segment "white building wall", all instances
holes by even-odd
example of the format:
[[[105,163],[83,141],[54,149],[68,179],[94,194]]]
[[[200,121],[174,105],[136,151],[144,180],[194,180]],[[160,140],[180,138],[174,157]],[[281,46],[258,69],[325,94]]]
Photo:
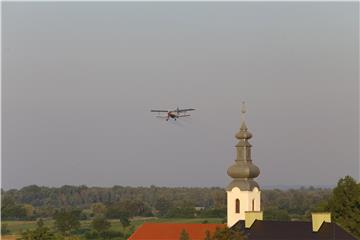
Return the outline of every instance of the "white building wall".
[[[231,191],[227,191],[227,223],[228,227],[232,226],[240,220],[245,220],[245,211],[260,211],[261,209],[261,201],[260,203],[261,195],[261,191],[259,191],[256,187],[251,191],[241,191],[238,187],[234,187]],[[240,212],[236,214],[236,199],[240,199]],[[253,199],[254,201],[254,208],[253,205]]]

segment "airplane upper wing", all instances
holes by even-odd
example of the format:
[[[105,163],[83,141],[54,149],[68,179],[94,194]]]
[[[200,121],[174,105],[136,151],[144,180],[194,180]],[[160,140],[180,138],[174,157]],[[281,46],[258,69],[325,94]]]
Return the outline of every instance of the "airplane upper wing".
[[[169,112],[166,110],[151,110],[151,112]]]
[[[179,109],[178,112],[184,112],[196,110],[192,108],[188,108],[190,109]]]

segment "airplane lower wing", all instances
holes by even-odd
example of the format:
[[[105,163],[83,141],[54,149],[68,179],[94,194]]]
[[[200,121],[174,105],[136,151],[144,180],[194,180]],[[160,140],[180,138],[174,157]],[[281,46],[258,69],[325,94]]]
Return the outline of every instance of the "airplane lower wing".
[[[169,117],[166,116],[155,116],[158,118],[165,119]]]
[[[187,117],[192,115],[186,114],[184,115],[180,115],[178,116],[179,118],[182,117]]]

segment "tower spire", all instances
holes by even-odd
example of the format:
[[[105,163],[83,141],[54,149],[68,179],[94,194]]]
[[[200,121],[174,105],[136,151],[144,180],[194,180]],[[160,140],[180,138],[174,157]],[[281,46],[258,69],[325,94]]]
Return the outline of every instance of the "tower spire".
[[[258,167],[252,163],[251,154],[251,148],[252,146],[248,141],[252,136],[245,123],[245,116],[246,111],[245,102],[242,102],[240,119],[241,117],[240,129],[235,136],[239,141],[236,145],[236,156],[235,163],[227,169],[227,174],[233,179],[226,189],[228,198],[228,226],[230,227],[241,219],[245,219],[245,211],[260,211],[260,187],[254,179],[261,173]]]

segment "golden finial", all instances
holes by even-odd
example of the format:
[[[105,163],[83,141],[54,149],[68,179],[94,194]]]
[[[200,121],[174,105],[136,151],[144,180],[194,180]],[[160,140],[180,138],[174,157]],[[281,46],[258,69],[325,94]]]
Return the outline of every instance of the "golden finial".
[[[239,139],[250,139],[252,137],[251,133],[247,131],[247,127],[245,121],[245,116],[246,110],[245,101],[242,101],[241,108],[241,116],[240,131],[234,136]]]
[[[245,116],[246,110],[245,101],[242,101],[241,108],[241,127],[244,128],[242,127],[246,128],[245,121]]]

